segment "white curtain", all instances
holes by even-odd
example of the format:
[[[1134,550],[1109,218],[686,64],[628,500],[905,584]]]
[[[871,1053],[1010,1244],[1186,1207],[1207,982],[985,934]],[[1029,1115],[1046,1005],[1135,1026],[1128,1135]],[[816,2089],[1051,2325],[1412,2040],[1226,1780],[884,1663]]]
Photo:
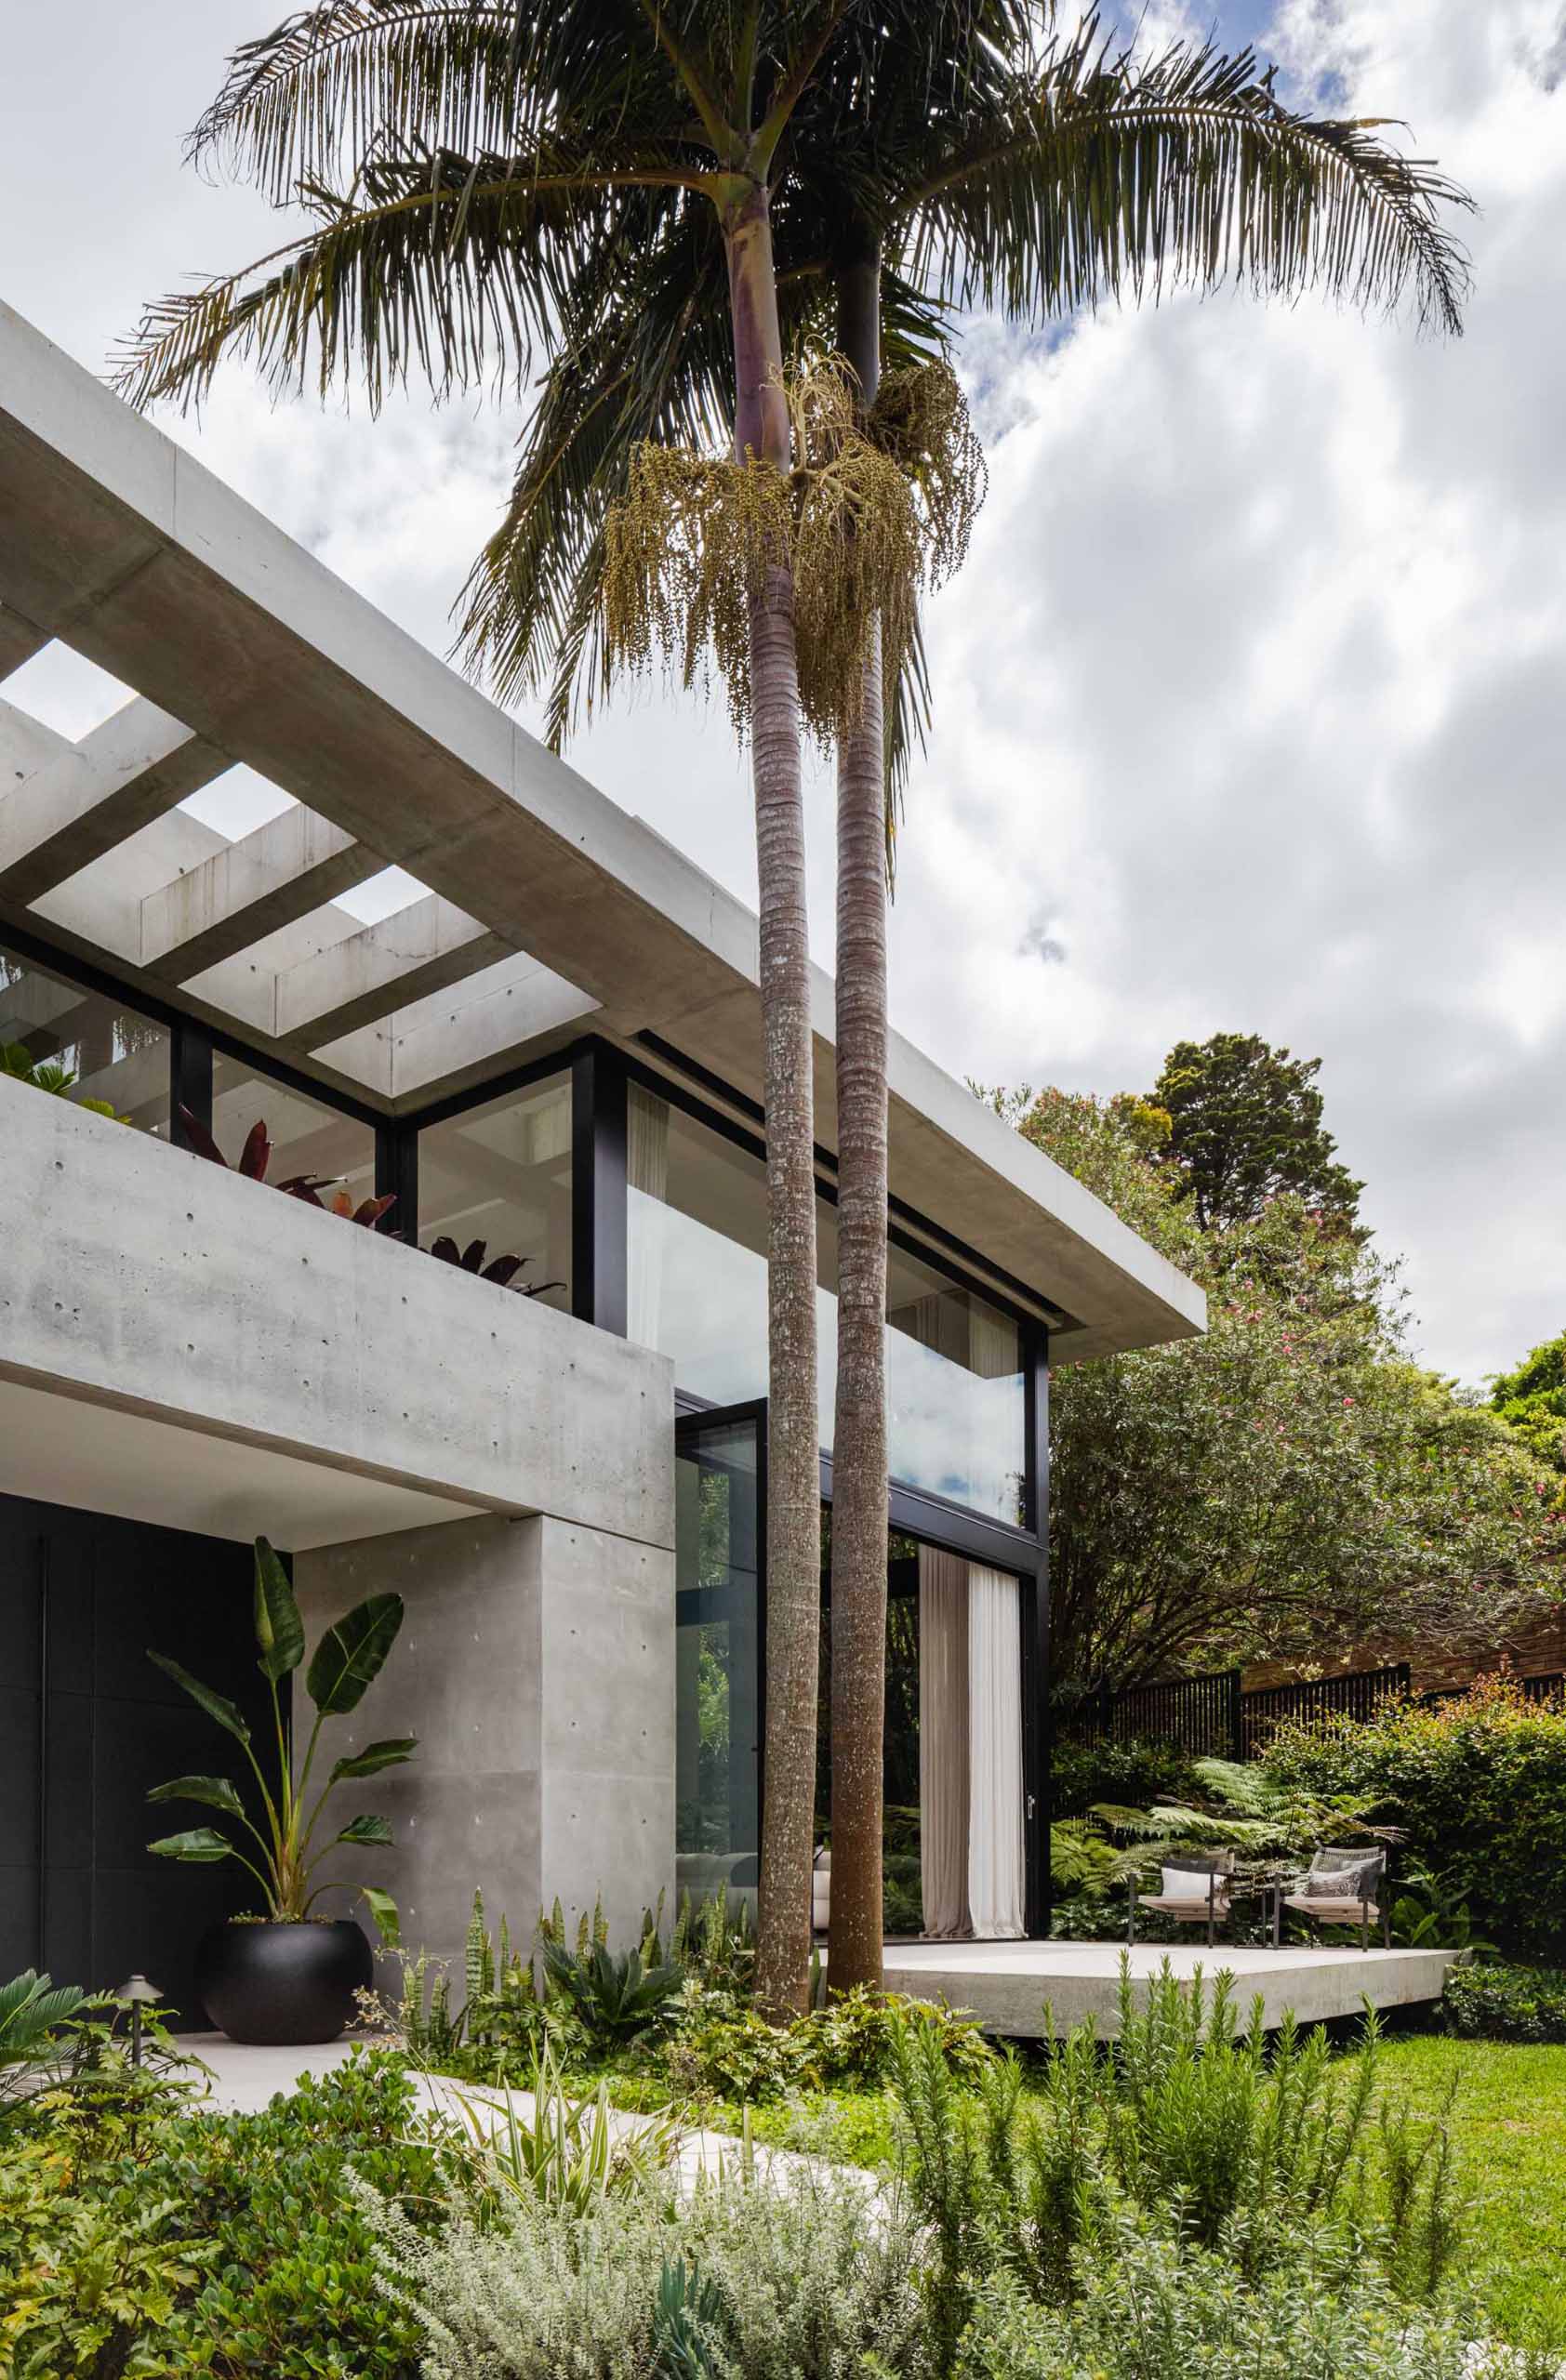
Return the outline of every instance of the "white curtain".
[[[967,1873],[968,1900],[973,1930],[979,1938],[1020,1937],[1025,1931],[1020,1593],[1015,1579],[975,1564],[968,1566],[968,1644],[970,1752],[970,1811]]]
[[[631,1342],[652,1348],[659,1346],[666,1232],[668,1223],[669,1112],[668,1103],[632,1084],[628,1091],[627,1174],[630,1189],[644,1195],[630,1200],[629,1220],[627,1336]]]
[[[935,1939],[962,1939],[973,1932],[968,1904],[970,1735],[968,1576],[966,1563],[948,1553],[922,1544],[919,1549],[919,1649],[921,1868],[924,1937]]]

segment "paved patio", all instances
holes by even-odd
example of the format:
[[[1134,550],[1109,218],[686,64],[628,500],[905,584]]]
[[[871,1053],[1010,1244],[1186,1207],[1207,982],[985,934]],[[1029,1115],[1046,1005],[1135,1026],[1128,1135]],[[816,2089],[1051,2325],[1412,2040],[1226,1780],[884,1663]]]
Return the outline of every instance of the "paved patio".
[[[1092,2016],[1106,2039],[1119,2030],[1118,2000],[1122,1946],[1117,1943],[1002,1941],[980,1943],[887,1943],[885,1954],[885,1988],[972,2010],[989,2030],[1014,2037],[1043,2036],[1046,2003],[1057,2031]],[[1264,2029],[1274,2029],[1290,2010],[1304,2023],[1360,2013],[1367,1998],[1378,2010],[1438,1999],[1455,1952],[1330,1947],[1267,1947],[1139,1944],[1129,1952],[1134,1981],[1142,1990],[1166,1959],[1184,1986],[1226,1970],[1233,1976],[1243,2022],[1260,1994]]]

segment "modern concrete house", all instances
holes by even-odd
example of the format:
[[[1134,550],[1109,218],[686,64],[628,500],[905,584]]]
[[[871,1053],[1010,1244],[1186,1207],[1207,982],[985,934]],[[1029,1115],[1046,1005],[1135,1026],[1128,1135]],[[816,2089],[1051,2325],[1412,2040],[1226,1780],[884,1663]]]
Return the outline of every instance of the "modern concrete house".
[[[150,1859],[149,1784],[215,1762],[218,1739],[144,1658],[156,1646],[245,1704],[253,1693],[248,1540],[262,1530],[286,1552],[315,1620],[379,1586],[406,1597],[405,1633],[363,1713],[368,1735],[418,1734],[418,1761],[376,1785],[400,1841],[385,1865],[410,1940],[456,1949],[474,1885],[524,1925],[542,1901],[604,1905],[617,1933],[676,1886],[754,1888],[763,1783],[766,1358],[756,920],[744,906],[555,757],[4,307],[0,315],[0,1040],[78,1078],[66,1097],[0,1077],[0,1974],[33,1963],[94,1984],[143,1969],[188,2009],[191,1945],[232,1898],[228,1874]],[[1202,1297],[1084,1191],[905,1041],[892,1044],[889,1356],[900,1806],[925,1908],[978,1935],[1039,1932],[1046,1916],[1044,1746],[1049,1366],[1199,1331]],[[823,1356],[822,1495],[829,1502],[834,1262],[831,984],[818,978],[816,1039]],[[112,675],[119,707],[75,742],[29,714],[30,663],[55,641]],[[196,1155],[181,1110],[230,1157],[265,1122],[274,1184],[302,1174],[397,1201],[379,1229],[363,1228]],[[425,1253],[440,1236],[524,1258],[525,1296]],[[418,879],[418,897],[367,923],[363,888],[395,866]],[[230,773],[263,822],[235,838],[211,824]]]

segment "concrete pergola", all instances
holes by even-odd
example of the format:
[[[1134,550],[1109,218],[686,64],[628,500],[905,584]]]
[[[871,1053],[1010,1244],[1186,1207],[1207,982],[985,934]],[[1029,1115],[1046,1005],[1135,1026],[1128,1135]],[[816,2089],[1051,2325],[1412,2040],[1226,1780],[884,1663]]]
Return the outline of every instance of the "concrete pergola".
[[[135,691],[126,706],[73,744],[0,694],[0,930],[20,928],[390,1116],[408,1114],[593,1030],[701,1086],[759,1100],[761,1072],[756,917],[659,837],[623,811],[3,305],[0,309],[0,682],[56,639]],[[1202,1329],[1202,1295],[1105,1208],[899,1036],[891,1042],[891,1174],[896,1198],[1039,1305],[1058,1357],[1086,1356],[1174,1339]],[[233,841],[179,806],[240,763],[260,773],[289,806]],[[834,1148],[831,980],[817,970],[815,986],[816,1141]],[[395,915],[364,925],[338,898],[393,865],[425,888]]]

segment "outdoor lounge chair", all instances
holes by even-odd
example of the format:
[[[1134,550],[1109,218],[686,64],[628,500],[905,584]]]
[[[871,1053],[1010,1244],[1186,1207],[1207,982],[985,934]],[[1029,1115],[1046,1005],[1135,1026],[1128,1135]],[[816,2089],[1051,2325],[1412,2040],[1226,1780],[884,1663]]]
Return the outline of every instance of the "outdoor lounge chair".
[[[1137,1907],[1154,1910],[1179,1922],[1205,1924],[1208,1946],[1214,1942],[1217,1924],[1228,1917],[1234,1855],[1233,1851],[1162,1858],[1161,1888],[1158,1893],[1139,1895],[1135,1872],[1131,1874],[1127,1930],[1127,1947],[1135,1945]]]
[[[1359,1925],[1361,1950],[1368,1950],[1371,1924],[1377,1923],[1384,1947],[1391,1948],[1391,1934],[1388,1854],[1385,1846],[1369,1849],[1318,1848],[1307,1871],[1291,1883],[1280,1884],[1275,1892],[1273,1937],[1275,1947],[1281,1942],[1282,1912],[1286,1907],[1320,1924]]]

